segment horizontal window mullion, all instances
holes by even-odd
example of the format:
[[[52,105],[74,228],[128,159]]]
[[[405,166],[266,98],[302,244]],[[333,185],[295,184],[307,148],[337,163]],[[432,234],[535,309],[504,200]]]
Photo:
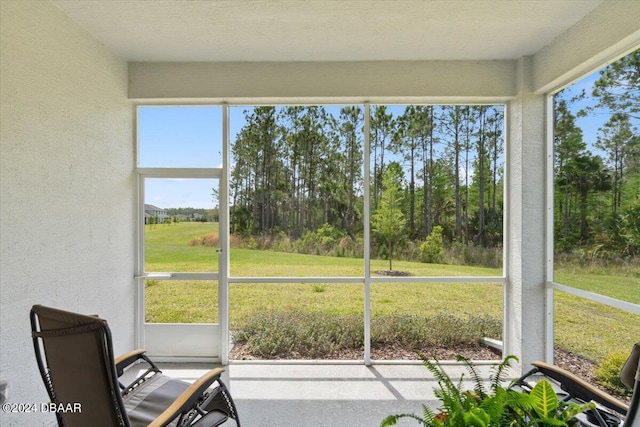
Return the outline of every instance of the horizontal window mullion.
[[[372,277],[369,279],[371,283],[384,283],[386,282],[399,283],[403,282],[410,283],[504,283],[505,278],[497,276],[477,277],[456,276],[446,277],[417,276],[415,277]],[[229,283],[365,283],[365,277],[229,277]]]
[[[137,173],[146,178],[217,178],[221,178],[223,174],[223,169],[219,168],[137,168]]]
[[[425,276],[403,277],[384,276],[386,277],[371,277],[370,279],[371,283],[380,283],[391,282],[395,283],[399,282],[420,283],[489,283],[505,283],[505,278],[498,276],[471,276],[473,277],[465,276]]]
[[[633,313],[640,314],[640,305],[625,301],[584,290],[552,282],[547,284],[552,289],[563,292],[589,300],[596,302]]]
[[[228,279],[229,283],[364,283],[365,278],[359,277],[229,277]]]
[[[137,277],[147,280],[219,280],[219,275],[217,272],[205,273],[193,273],[191,272],[187,273],[183,272],[157,273],[153,273],[149,272]]]

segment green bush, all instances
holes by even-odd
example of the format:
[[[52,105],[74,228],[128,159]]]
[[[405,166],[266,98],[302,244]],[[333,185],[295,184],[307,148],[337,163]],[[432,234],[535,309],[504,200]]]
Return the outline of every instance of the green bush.
[[[430,346],[478,345],[480,340],[485,337],[500,339],[502,331],[502,325],[501,320],[486,316],[469,316],[465,318],[447,314],[440,314],[428,317],[412,315],[401,315],[377,316],[372,319],[371,332],[371,339],[374,344],[382,345],[392,343],[400,344],[408,350]]]
[[[460,242],[453,242],[446,251],[445,259],[445,263],[457,265],[470,265],[488,267],[498,268],[502,266],[502,248],[498,247],[483,248],[483,247],[471,244],[470,246]]]
[[[298,242],[298,251],[303,253],[314,254],[318,254],[316,255],[331,253],[337,245],[340,240],[346,236],[345,232],[329,224],[324,224],[314,232],[307,232]]]
[[[420,247],[420,257],[422,262],[429,263],[441,263],[444,257],[443,242],[442,231],[443,233],[443,228],[438,225],[433,228],[431,233],[427,237]]]
[[[363,347],[363,320],[361,316],[335,316],[328,313],[295,311],[280,312],[276,311],[271,311],[256,316],[246,321],[233,335],[236,342],[246,343],[249,349],[254,355],[262,357],[289,356],[318,358],[329,357],[336,351],[346,349],[358,349]]]
[[[619,395],[626,396],[631,396],[632,392],[632,389],[627,388],[620,380],[619,376],[623,366],[628,357],[628,354],[620,352],[616,352],[611,354],[599,364],[595,371],[596,380],[604,387],[610,391]]]
[[[640,252],[640,198],[638,198],[623,210],[621,228],[622,228],[621,232],[626,242],[626,246],[624,249],[625,253],[632,255]]]
[[[337,351],[362,349],[364,344],[363,332],[364,328],[362,316],[336,316],[329,313],[297,311],[270,311],[255,316],[246,320],[232,335],[237,343],[246,343],[250,352],[259,357],[329,358]],[[489,317],[470,316],[464,319],[451,315],[439,315],[428,317],[409,315],[375,316],[372,321],[371,334],[372,342],[377,345],[398,344],[409,351],[427,346],[456,345],[477,345],[482,337],[500,338],[502,329],[500,320]]]

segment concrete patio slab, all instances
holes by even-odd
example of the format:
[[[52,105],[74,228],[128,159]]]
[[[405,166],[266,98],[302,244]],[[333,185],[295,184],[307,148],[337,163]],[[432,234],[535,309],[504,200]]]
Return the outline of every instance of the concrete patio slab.
[[[313,364],[233,363],[226,367],[223,379],[228,385],[236,403],[242,424],[246,427],[376,427],[387,415],[403,413],[422,413],[422,403],[434,408],[438,405],[432,392],[438,384],[427,369],[420,365],[404,364],[384,364],[367,367],[359,364]],[[208,370],[214,368],[214,364],[202,364],[184,363],[179,364],[163,363],[159,365],[166,375],[192,381]],[[461,365],[443,365],[448,374],[455,380],[466,370]],[[478,369],[483,378],[489,378],[491,365],[481,365]],[[415,420],[402,420],[397,426],[416,426]]]

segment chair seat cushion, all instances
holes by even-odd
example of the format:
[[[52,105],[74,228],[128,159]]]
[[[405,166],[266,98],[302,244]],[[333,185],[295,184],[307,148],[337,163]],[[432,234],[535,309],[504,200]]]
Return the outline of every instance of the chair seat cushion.
[[[180,394],[186,390],[189,386],[187,382],[171,378],[161,374],[156,374],[126,395],[123,399],[126,410],[132,426],[137,427],[147,426],[158,416],[172,404]],[[171,425],[177,424],[177,418]]]

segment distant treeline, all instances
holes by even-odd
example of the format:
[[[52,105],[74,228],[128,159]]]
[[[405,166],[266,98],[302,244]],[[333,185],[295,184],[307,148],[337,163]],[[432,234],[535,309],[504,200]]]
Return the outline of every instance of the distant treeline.
[[[195,221],[200,220],[204,220],[210,222],[217,221],[219,220],[218,213],[219,213],[217,208],[213,209],[196,208],[188,207],[180,208],[169,208],[165,209],[170,218],[177,218],[183,216]]]
[[[328,227],[355,240],[362,239],[364,224],[364,112],[362,106],[325,107],[319,106],[264,106],[245,110],[245,123],[232,142],[234,164],[230,184],[231,212],[231,232],[247,236],[283,236],[295,240]],[[419,242],[427,238],[436,226],[441,226],[445,245],[453,242],[485,248],[501,246],[503,237],[504,110],[502,106],[475,105],[413,106],[372,106],[370,124],[370,204],[372,217],[379,208],[384,193],[383,176],[391,174],[399,191],[394,200],[400,212],[406,241]],[[577,248],[605,249],[624,254],[636,254],[640,244],[640,143],[637,126],[640,119],[640,52],[635,52],[602,70],[592,93],[592,107],[577,114],[571,104],[578,99],[568,99],[561,93],[555,98],[555,237],[557,250],[571,251]],[[575,122],[577,115],[603,114],[611,117],[598,132],[597,141],[585,141]],[[384,246],[384,236],[373,234],[374,246]]]
[[[640,49],[601,70],[591,93],[582,93],[572,98],[563,92],[556,96],[554,113],[555,125],[555,165],[554,169],[555,199],[555,241],[557,250],[569,252],[577,248],[589,249],[593,254],[620,255],[636,255],[640,247],[640,137],[638,127],[640,123]],[[598,130],[595,140],[584,141],[582,129],[576,125],[577,116],[604,115],[609,119]],[[592,99],[591,106],[576,112],[572,105],[588,96]]]
[[[231,232],[253,235],[270,235],[282,233],[294,239],[315,232],[326,224],[356,239],[363,233],[364,206],[363,109],[359,106],[345,106],[332,115],[327,108],[318,106],[258,107],[245,112],[245,125],[238,134],[232,146],[235,163],[231,175]],[[502,240],[503,106],[412,106],[400,107],[372,106],[371,111],[370,205],[373,213],[378,209],[383,190],[383,175],[390,170],[401,188],[399,208],[406,220],[406,235],[409,240],[419,241],[427,237],[436,225],[440,225],[447,240],[489,246],[501,245]]]

